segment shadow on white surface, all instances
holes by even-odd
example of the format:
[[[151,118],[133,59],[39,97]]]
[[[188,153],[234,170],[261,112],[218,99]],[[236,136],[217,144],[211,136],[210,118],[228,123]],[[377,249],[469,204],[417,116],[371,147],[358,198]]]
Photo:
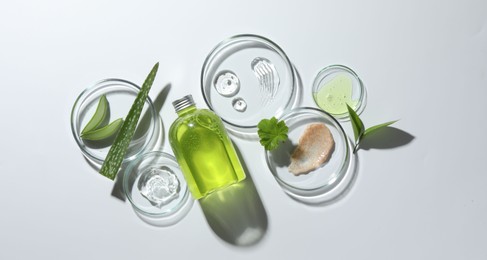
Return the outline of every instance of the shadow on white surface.
[[[240,182],[220,190],[218,190],[199,200],[202,209],[208,223],[217,236],[229,244],[242,247],[255,245],[262,239],[267,231],[268,223],[267,215],[264,207],[247,167],[242,158],[239,148],[233,143],[236,151],[246,175],[246,179]]]
[[[362,140],[360,144],[359,149],[369,150],[370,149],[390,149],[398,147],[407,145],[414,140],[415,136],[412,135],[400,129],[392,127],[387,127],[378,130],[372,133]]]
[[[257,244],[263,237],[267,231],[268,223],[266,212],[251,177],[247,174],[247,178],[239,183],[233,185],[221,190],[219,190],[199,200],[202,209],[209,225],[215,233],[223,240],[231,245],[240,246],[251,246]]]

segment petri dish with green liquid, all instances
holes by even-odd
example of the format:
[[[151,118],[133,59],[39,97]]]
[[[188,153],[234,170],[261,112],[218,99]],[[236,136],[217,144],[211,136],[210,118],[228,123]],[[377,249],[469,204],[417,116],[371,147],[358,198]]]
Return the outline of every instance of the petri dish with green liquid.
[[[312,89],[314,101],[318,107],[338,119],[345,121],[349,119],[348,111],[346,106],[347,104],[359,114],[363,111],[366,103],[366,90],[361,80],[353,70],[343,65],[332,65],[324,68],[318,73],[314,80]]]

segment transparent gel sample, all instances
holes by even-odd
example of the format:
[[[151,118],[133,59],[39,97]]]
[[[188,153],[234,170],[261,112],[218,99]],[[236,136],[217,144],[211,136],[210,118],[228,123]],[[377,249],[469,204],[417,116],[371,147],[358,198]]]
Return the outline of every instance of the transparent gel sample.
[[[239,112],[245,112],[247,108],[247,104],[246,102],[243,98],[237,97],[239,98],[235,98],[232,102],[232,105],[235,110]]]
[[[164,205],[168,203],[177,198],[179,193],[180,187],[179,181],[175,174],[167,167],[160,168],[151,168],[141,175],[138,184],[138,188],[140,192],[152,205],[160,208]]]
[[[227,97],[231,97],[235,95],[239,92],[240,86],[240,82],[238,78],[233,72],[229,71],[222,71],[218,75],[214,84],[217,91],[220,95]]]
[[[264,106],[269,102],[270,102],[274,99],[277,93],[279,86],[280,81],[279,76],[276,70],[274,65],[267,59],[263,57],[256,57],[251,63],[251,68],[259,83],[261,93],[262,97],[262,102]]]

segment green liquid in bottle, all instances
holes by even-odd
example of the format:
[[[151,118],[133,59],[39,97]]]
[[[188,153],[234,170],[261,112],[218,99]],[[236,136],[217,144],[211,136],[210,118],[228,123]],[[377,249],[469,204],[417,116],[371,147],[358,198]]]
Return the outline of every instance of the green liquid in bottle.
[[[176,102],[182,102],[179,100],[174,102],[177,112],[179,116],[171,126],[169,132],[169,138],[171,146],[181,168],[192,194],[195,199],[199,199],[216,190],[225,187],[243,180],[246,176],[232,143],[226,132],[222,122],[220,118],[210,110],[202,109],[196,109],[192,100],[182,108],[178,109]],[[191,98],[187,96],[183,99]]]
[[[323,85],[319,91],[314,94],[315,99],[319,107],[325,111],[337,115],[347,113],[346,103],[352,108],[355,109],[357,105],[358,101],[352,99],[352,79],[345,74],[340,74]]]

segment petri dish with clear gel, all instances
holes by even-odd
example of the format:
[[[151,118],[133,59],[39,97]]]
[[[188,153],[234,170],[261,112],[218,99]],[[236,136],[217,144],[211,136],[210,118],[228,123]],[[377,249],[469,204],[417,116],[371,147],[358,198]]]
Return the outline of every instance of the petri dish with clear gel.
[[[307,107],[303,107],[294,109],[284,115],[280,120],[283,120],[289,128],[288,135],[288,140],[284,143],[280,144],[278,148],[272,151],[265,151],[265,158],[269,169],[283,190],[292,198],[300,202],[307,204],[320,204],[329,202],[338,197],[347,185],[354,173],[353,160],[353,156],[349,139],[341,126],[335,118],[320,109]],[[291,158],[305,130],[311,124],[324,124],[329,130],[334,141],[334,145],[329,159],[316,168],[308,172],[297,176],[290,171]]]
[[[119,118],[125,119],[140,89],[138,86],[128,81],[120,79],[105,79],[86,89],[79,95],[74,104],[71,114],[71,127],[73,136],[81,151],[85,157],[96,167],[100,167],[104,160],[117,134],[115,134],[109,138],[95,141],[85,140],[80,136],[83,129],[92,117],[95,112],[101,96],[105,95],[108,102],[107,116],[103,124],[107,124]],[[142,154],[146,151],[152,150],[157,144],[162,142],[162,122],[150,98],[146,98],[136,131],[127,152],[123,162],[127,162]]]
[[[139,156],[128,164],[124,171],[122,183],[123,191],[130,202],[135,212],[142,220],[151,225],[158,226],[167,226],[175,224],[185,217],[192,207],[194,201],[190,193],[186,182],[179,166],[176,160],[172,155],[158,151],[152,151]]]
[[[201,86],[204,99],[210,109],[220,116],[230,133],[257,137],[257,124],[263,118],[278,117],[291,109],[297,95],[294,72],[292,65],[284,51],[276,44],[268,39],[255,35],[238,35],[220,42],[209,54],[203,64],[201,75]]]
[[[322,69],[316,76],[313,83],[312,90],[313,99],[318,107],[327,112],[336,118],[342,121],[350,120],[346,104],[348,104],[358,115],[362,112],[366,104],[366,90],[364,84],[355,72],[351,69],[343,65],[332,65]]]

